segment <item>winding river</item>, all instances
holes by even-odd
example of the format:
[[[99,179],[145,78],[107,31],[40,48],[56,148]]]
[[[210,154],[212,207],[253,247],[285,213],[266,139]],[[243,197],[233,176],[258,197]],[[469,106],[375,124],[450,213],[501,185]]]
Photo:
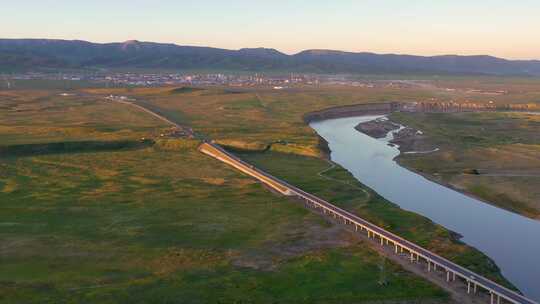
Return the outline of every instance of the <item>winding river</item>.
[[[375,119],[382,116],[362,116],[313,122],[309,125],[328,142],[331,153],[331,159],[351,172],[359,181],[368,186],[387,199],[405,209],[420,214],[445,227],[463,236],[462,241],[478,249],[495,261],[505,277],[523,292],[527,296],[540,302],[540,222],[490,205],[428,180],[421,176],[400,166],[393,159],[401,152],[395,147],[389,146],[386,140],[377,140],[353,129],[358,123]]]

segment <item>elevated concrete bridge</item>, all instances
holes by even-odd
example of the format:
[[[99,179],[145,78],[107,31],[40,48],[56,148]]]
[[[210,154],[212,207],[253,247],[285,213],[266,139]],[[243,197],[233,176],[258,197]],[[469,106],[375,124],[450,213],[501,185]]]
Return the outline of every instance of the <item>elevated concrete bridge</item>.
[[[489,294],[491,303],[539,304],[521,295],[448,260],[434,253],[396,235],[326,201],[302,190],[266,173],[243,161],[212,142],[205,142],[199,146],[199,151],[222,161],[255,178],[284,195],[297,197],[303,201],[307,207],[314,209],[324,214],[335,218],[341,221],[346,225],[351,225],[358,233],[366,233],[368,237],[380,240],[380,246],[393,246],[395,254],[409,254],[411,262],[425,261],[427,265],[427,272],[441,270],[445,272],[447,282],[459,280],[466,284],[468,293],[476,293],[480,287]]]

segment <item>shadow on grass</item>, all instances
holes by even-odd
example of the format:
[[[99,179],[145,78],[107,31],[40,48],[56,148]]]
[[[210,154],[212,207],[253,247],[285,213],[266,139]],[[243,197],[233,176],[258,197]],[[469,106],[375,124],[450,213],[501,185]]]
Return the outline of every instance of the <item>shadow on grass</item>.
[[[0,146],[0,157],[19,157],[41,155],[75,153],[126,150],[131,150],[140,149],[152,146],[156,143],[152,140],[125,140],[123,141],[83,141],[63,142],[36,144],[24,144],[18,145]]]
[[[198,91],[202,91],[206,90],[204,88],[190,87],[184,87],[186,86],[182,87],[175,88],[169,91],[170,94],[179,94],[190,93]]]

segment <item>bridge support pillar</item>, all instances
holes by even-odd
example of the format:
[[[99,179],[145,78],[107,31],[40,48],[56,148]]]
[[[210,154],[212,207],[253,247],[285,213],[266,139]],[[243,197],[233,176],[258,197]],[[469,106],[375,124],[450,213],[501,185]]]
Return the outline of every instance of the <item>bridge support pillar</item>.
[[[358,231],[358,225],[355,225],[355,231]]]
[[[414,253],[411,252],[410,257],[411,264],[413,261],[414,263]]]
[[[446,273],[446,281],[449,282],[450,280],[450,271],[447,270]]]
[[[380,237],[381,245],[382,247],[384,244],[384,239],[381,235]]]
[[[471,282],[469,281],[467,281],[467,293],[470,294],[471,288]]]
[[[452,281],[455,281],[456,279],[456,274],[454,271],[453,274]]]
[[[474,286],[473,291],[475,295],[477,292],[477,285],[478,284],[474,283]]]
[[[490,292],[491,304],[494,304],[494,293],[492,292]]]
[[[396,243],[395,248],[395,254],[398,254],[398,246]]]
[[[428,272],[431,272],[431,263],[428,259],[427,263],[428,265]]]

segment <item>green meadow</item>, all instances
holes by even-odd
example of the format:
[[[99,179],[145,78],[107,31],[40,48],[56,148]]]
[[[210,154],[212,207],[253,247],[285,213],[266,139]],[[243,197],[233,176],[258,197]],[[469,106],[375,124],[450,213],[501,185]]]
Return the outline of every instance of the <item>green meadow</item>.
[[[294,202],[272,193],[251,179],[198,152],[197,141],[185,139],[156,139],[155,144],[131,147],[115,146],[110,149],[92,151],[96,142],[125,140],[136,141],[141,137],[150,137],[167,127],[151,116],[129,107],[89,97],[64,99],[44,92],[20,92],[3,101],[1,138],[4,151],[0,159],[0,303],[322,303],[367,302],[386,300],[416,303],[420,299],[446,303],[448,295],[440,289],[380,256],[339,227],[331,225]],[[312,162],[318,166],[325,164],[314,158],[298,158],[297,165]],[[40,149],[22,153],[18,149],[40,144]],[[60,149],[51,149],[53,143],[67,143]],[[390,283],[386,286],[378,285],[381,278]],[[82,144],[86,140],[94,144]]]
[[[49,90],[3,91],[0,97],[0,303],[380,303],[448,303],[449,294],[379,255],[366,244],[338,226],[329,223],[296,202],[274,194],[252,179],[196,151],[198,141],[186,139],[163,139],[158,135],[170,126],[134,107],[107,101],[103,97],[111,94],[132,96],[139,103],[223,144],[246,160],[287,181],[337,204],[488,277],[508,285],[495,265],[481,253],[459,242],[452,233],[425,218],[400,209],[361,184],[341,167],[331,168],[321,152],[319,138],[303,120],[304,113],[338,105],[374,102],[425,100],[443,94],[429,89],[370,89],[334,87],[294,88],[283,91],[260,88],[236,90],[221,88],[86,89],[73,92],[74,96],[60,96],[61,91]]]

